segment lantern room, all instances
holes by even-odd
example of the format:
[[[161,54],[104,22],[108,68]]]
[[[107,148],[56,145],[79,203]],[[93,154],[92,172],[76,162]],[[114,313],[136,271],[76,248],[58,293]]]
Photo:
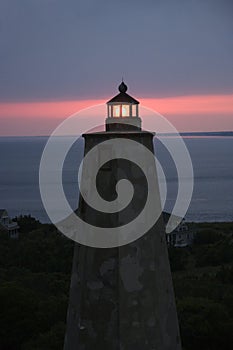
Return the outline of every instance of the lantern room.
[[[126,93],[128,88],[126,84],[122,81],[118,88],[119,92],[117,95],[107,102],[107,113],[108,115],[106,121],[106,131],[116,131],[137,130],[141,130],[141,120],[139,117],[139,102],[135,99]]]

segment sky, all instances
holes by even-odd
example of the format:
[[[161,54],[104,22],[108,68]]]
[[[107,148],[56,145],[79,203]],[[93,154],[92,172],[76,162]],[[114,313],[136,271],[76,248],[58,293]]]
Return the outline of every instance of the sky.
[[[208,131],[233,130],[233,0],[227,0],[79,0],[0,0],[0,135],[49,135],[61,121],[82,108],[105,102],[117,93],[117,88],[123,76],[129,88],[128,92],[144,105],[152,108],[162,114],[176,126],[179,131]]]

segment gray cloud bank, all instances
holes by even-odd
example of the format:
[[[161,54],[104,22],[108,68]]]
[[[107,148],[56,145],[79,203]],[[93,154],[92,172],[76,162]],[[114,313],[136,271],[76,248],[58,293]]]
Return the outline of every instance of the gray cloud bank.
[[[141,96],[164,96],[205,93],[231,93],[233,89],[233,0],[133,0],[79,0],[0,0],[0,100],[5,101],[23,101],[51,99],[73,99],[106,97],[115,93],[115,86],[123,75],[131,87],[130,91]]]

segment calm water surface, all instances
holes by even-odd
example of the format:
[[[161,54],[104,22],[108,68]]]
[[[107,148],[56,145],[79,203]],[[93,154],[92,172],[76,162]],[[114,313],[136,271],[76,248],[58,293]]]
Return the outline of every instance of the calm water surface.
[[[233,137],[186,137],[184,140],[190,153],[194,169],[194,191],[192,201],[186,216],[187,220],[192,221],[233,221]],[[0,208],[6,208],[11,216],[29,213],[44,222],[48,220],[47,216],[40,198],[39,185],[39,167],[41,155],[48,137],[29,137],[25,138],[17,137],[1,137],[0,142],[1,159],[0,166]],[[78,195],[77,174],[78,167],[82,158],[83,150],[83,144],[80,142],[73,146],[69,153],[64,165],[63,176],[65,192],[72,208],[76,208]],[[157,156],[163,167],[167,178],[168,195],[165,207],[166,210],[171,210],[175,202],[177,191],[177,185],[176,170],[174,165],[167,152],[159,141],[155,141],[155,147]]]

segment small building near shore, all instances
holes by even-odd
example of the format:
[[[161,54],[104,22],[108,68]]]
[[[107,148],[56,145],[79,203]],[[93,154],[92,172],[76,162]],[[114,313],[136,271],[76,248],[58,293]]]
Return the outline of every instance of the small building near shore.
[[[18,239],[19,237],[19,226],[17,222],[13,221],[12,220],[9,216],[7,211],[4,209],[0,209],[0,227],[1,231],[7,231],[9,238],[14,239]]]
[[[179,217],[166,212],[163,212],[163,219],[166,226],[171,216],[172,215],[172,221],[176,223],[176,222],[179,223],[177,227],[171,232],[170,233],[166,233],[166,238],[168,246],[180,247],[184,247],[192,245],[194,238],[194,232],[188,225],[185,220],[185,218],[181,218]]]

